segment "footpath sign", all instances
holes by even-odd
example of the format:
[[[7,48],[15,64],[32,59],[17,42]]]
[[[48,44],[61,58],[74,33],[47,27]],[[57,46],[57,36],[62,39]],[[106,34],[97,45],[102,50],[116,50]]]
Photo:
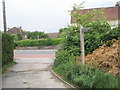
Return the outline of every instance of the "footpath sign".
[[[83,66],[85,63],[85,55],[84,42],[84,32],[90,31],[88,30],[91,28],[80,28],[80,40],[81,52],[81,58]]]

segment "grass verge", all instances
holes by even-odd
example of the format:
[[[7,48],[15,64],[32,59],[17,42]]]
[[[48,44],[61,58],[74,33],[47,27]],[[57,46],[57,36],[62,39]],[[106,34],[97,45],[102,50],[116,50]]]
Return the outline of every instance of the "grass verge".
[[[17,63],[14,62],[9,62],[8,64],[3,66],[1,70],[0,68],[0,74],[2,74],[6,72],[7,72],[7,70],[11,67]]]
[[[55,69],[53,66],[52,70],[63,80],[70,84],[76,88],[77,88],[79,87],[66,78],[60,75],[60,73],[56,70]]]

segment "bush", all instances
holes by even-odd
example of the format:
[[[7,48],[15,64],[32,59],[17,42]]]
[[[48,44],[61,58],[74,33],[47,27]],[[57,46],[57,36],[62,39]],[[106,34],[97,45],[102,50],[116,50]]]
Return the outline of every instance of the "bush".
[[[76,7],[76,4],[74,7],[76,11],[71,14],[76,20],[76,24],[68,27],[69,28],[60,29],[59,36],[60,37],[65,38],[63,47],[56,53],[56,57],[53,70],[63,77],[79,87],[90,88],[118,88],[118,79],[114,76],[110,74],[107,74],[95,66],[81,65],[78,64],[78,62],[76,62],[76,56],[80,56],[80,34],[80,27],[83,26],[84,28],[89,27],[90,27],[90,30],[87,32],[85,32],[85,41],[84,39],[85,45],[85,53],[86,55],[91,53],[100,46],[104,44],[106,42],[108,47],[109,46],[112,45],[112,41],[111,43],[108,43],[107,42],[108,40],[117,39],[119,39],[120,37],[119,27],[112,29],[105,19],[104,20],[103,12],[96,10],[92,12],[89,12],[86,14],[85,15],[81,14],[81,5],[83,4],[80,4],[80,6]],[[93,17],[93,16],[98,16],[94,18]],[[92,20],[96,19],[95,20],[95,21]],[[99,15],[99,19],[98,17]]]
[[[29,39],[35,39],[33,40],[38,39],[38,35],[40,39],[43,38],[48,38],[48,35],[43,32],[37,31],[32,32],[26,31],[28,38]]]
[[[40,43],[40,46],[46,46],[57,45],[61,43],[63,43],[61,42],[65,39],[59,38],[53,39],[49,38],[47,39],[40,39],[39,41],[37,40],[21,40],[17,42],[17,46],[22,46],[20,47],[27,46],[38,46]]]
[[[18,39],[18,40],[22,40],[23,39],[22,34],[23,33],[20,33],[16,34],[16,35]]]
[[[88,88],[118,88],[118,79],[114,76],[110,74],[107,74],[102,71],[98,68],[94,66],[93,67],[87,66],[89,65],[83,66],[77,64],[75,56],[79,56],[80,54],[80,41],[79,37],[80,37],[79,31],[80,31],[78,27],[76,27],[72,26],[72,27],[65,28],[65,31],[65,32],[60,32],[62,33],[58,36],[61,36],[65,38],[65,42],[64,43],[63,48],[56,53],[56,58],[54,64],[54,68],[55,72],[56,72],[60,75],[66,79],[67,79],[67,81],[71,82],[79,87]],[[92,23],[91,25],[91,30],[87,32],[85,32],[85,53],[87,54],[91,53],[100,46],[104,44],[105,43],[108,45],[106,46],[111,46],[113,42],[106,42],[109,40],[115,39],[119,39],[120,35],[119,29],[118,27],[111,29],[110,28],[108,24],[104,23],[99,25],[100,24]],[[64,31],[64,29],[62,29],[63,31]]]
[[[80,86],[82,86],[88,88],[118,88],[118,79],[114,76],[110,74],[107,74],[103,72],[99,69],[97,67],[91,66],[93,67],[87,66],[85,66],[81,68],[82,67],[78,67],[82,69],[81,70],[81,75],[79,75],[76,77],[75,77],[73,81]]]
[[[120,40],[120,25],[119,23],[118,27],[116,27],[112,29],[106,33],[105,32],[104,37],[101,38],[105,40],[102,40],[105,42],[109,40],[115,39]]]
[[[14,48],[13,37],[11,35],[7,34],[2,34],[2,66],[3,66],[10,62],[13,62],[13,52]]]
[[[89,25],[88,25],[91,29],[87,32],[85,32],[85,53],[86,55],[91,53],[100,46],[101,46],[109,40],[116,39],[118,40],[120,38],[120,34],[119,29],[120,31],[120,26],[112,29],[110,29],[110,26],[104,22],[103,22],[98,21],[94,22]],[[62,33],[61,31],[59,36],[61,36],[65,38],[65,43],[64,41],[63,49],[66,50],[72,54],[76,55],[74,56],[79,56],[80,54],[80,29],[78,27],[70,26],[68,28],[62,29]],[[103,24],[100,24],[101,23]]]
[[[2,40],[2,33],[0,31],[0,71],[2,71],[2,42],[1,44]]]
[[[54,65],[55,64],[53,69],[55,69],[53,70],[65,79],[73,84],[77,85],[77,87],[82,88],[118,88],[118,79],[114,76],[110,74],[107,74],[105,73],[95,66],[91,66],[85,65],[84,66],[80,65],[76,62],[76,60],[75,56],[70,56],[68,55],[65,57],[66,50],[65,52],[62,57],[63,50],[62,52],[61,50],[61,55],[60,53],[56,53],[59,54],[59,56],[58,55],[56,60],[58,60],[58,57],[60,61],[61,58],[61,62],[57,63],[55,61]]]

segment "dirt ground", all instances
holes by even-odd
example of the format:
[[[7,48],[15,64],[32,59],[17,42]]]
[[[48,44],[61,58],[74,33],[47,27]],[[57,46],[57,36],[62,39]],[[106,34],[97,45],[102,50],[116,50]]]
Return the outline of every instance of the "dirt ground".
[[[96,65],[107,73],[111,73],[115,75],[120,76],[120,40],[116,40],[115,39],[111,40],[107,42],[108,43],[101,46],[97,49],[95,51],[94,50],[92,54],[88,54],[85,58],[87,64],[93,65],[94,64]],[[111,43],[112,41],[112,45],[109,46],[106,44],[108,44]]]

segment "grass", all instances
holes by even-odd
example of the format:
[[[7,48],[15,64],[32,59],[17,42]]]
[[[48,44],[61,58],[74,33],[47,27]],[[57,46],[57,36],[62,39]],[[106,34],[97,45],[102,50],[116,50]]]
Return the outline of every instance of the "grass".
[[[11,67],[17,63],[14,62],[9,62],[9,63],[3,66],[1,70],[0,68],[0,74],[2,74],[6,72],[7,72],[7,70]]]
[[[65,73],[62,69],[61,71],[60,68],[57,68],[53,67],[52,69],[57,75],[61,77],[61,79],[62,79],[72,85],[76,88],[102,88],[100,87],[105,88],[114,88],[112,89],[117,88],[118,88],[118,84],[119,84],[117,80],[118,79],[114,77],[109,74],[107,74],[101,75],[104,73],[100,72],[102,73],[98,73],[98,70],[96,74],[95,72],[95,75],[99,75],[94,79],[98,79],[96,80],[94,80],[94,81],[98,82],[100,82],[98,80],[101,80],[101,82],[97,84],[92,85],[91,83],[92,81],[93,83],[93,81],[90,77],[92,77],[90,76],[94,74],[89,73],[89,75],[88,75],[88,71],[86,71],[87,73],[85,74],[84,72],[83,77],[84,75],[83,79],[82,76],[79,80],[79,78],[75,80],[77,81],[73,81],[73,79],[69,78],[67,78]],[[94,72],[90,70],[89,70],[89,72]],[[104,80],[101,79],[104,78]],[[81,82],[78,81],[82,80],[81,81]],[[89,80],[91,81],[90,83]]]
[[[53,68],[51,69],[63,80],[70,84],[76,88],[77,88],[79,87],[75,84],[71,82],[71,81],[64,77],[60,75],[59,71],[57,71]]]

